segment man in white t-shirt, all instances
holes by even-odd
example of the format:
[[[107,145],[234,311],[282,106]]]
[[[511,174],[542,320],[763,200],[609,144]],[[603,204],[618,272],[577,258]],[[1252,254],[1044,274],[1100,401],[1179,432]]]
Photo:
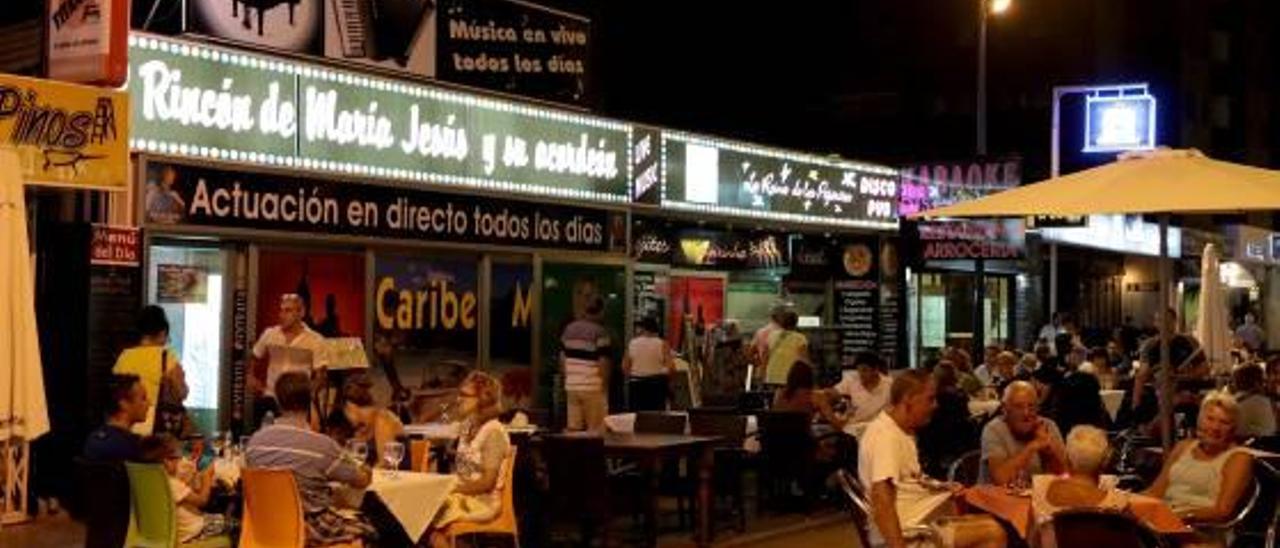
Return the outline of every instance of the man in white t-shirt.
[[[875,418],[889,404],[891,379],[882,373],[883,361],[879,355],[873,352],[861,352],[855,358],[856,372],[845,372],[841,381],[831,389],[836,397],[846,397],[850,399],[852,410],[847,416],[844,430],[852,436],[856,430],[853,425],[867,422]]]
[[[943,484],[927,478],[921,472],[914,433],[928,423],[936,407],[936,385],[931,375],[922,370],[908,370],[894,378],[890,391],[891,405],[870,423],[859,444],[858,468],[859,480],[869,495],[871,510],[871,542],[894,548],[907,546],[903,532],[905,528],[932,524],[946,546],[969,547],[1005,546],[1005,535],[999,524],[989,516],[957,516],[950,499],[961,490],[957,484]],[[933,523],[942,517],[950,517],[945,522]]]
[[[286,294],[281,296],[279,312],[279,324],[265,329],[252,349],[253,356],[259,363],[266,362],[264,379],[258,371],[263,369],[260,365],[254,368],[254,374],[250,375],[249,385],[255,400],[255,424],[268,411],[279,414],[274,401],[274,384],[283,373],[295,371],[306,373],[316,379],[323,379],[328,364],[324,350],[324,338],[303,322],[304,311],[302,298],[296,294]]]

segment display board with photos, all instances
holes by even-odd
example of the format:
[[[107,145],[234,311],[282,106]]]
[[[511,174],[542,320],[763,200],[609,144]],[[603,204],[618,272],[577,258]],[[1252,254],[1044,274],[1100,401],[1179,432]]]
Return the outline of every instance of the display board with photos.
[[[366,177],[590,201],[623,202],[629,200],[629,126],[619,121],[455,91],[428,84],[408,82],[205,44],[136,33],[130,36],[130,90],[134,125],[129,138],[134,149],[163,154]]]
[[[663,187],[660,201],[664,208],[703,213],[722,214],[797,223],[822,224],[873,229],[896,229],[898,225],[898,173],[891,168],[827,157],[722,141],[675,132],[663,132]]]

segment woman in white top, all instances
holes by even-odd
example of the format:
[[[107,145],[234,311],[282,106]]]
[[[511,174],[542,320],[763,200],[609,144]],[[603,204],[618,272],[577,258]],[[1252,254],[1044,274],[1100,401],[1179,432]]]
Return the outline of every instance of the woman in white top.
[[[511,443],[505,427],[498,418],[502,411],[502,397],[500,384],[495,378],[483,372],[474,371],[465,378],[459,388],[459,401],[463,422],[456,453],[455,473],[459,481],[449,495],[432,524],[433,532],[431,544],[436,547],[450,546],[447,537],[442,534],[442,528],[457,521],[486,522],[495,519],[501,511],[503,482],[502,465],[511,455]]]
[[[636,333],[629,343],[622,364],[624,374],[628,380],[629,403],[632,411],[660,411],[666,409],[669,395],[669,381],[675,373],[675,367],[671,349],[658,333],[657,321],[652,318],[645,318],[636,323]]]
[[[1239,410],[1233,397],[1224,392],[1214,392],[1206,396],[1200,407],[1196,438],[1182,441],[1171,451],[1159,476],[1143,494],[1162,498],[1188,524],[1220,522],[1231,516],[1252,481],[1252,458],[1246,450],[1236,444],[1235,433]]]
[[[1128,495],[1112,487],[1100,485],[1100,472],[1109,457],[1110,449],[1106,433],[1097,427],[1082,425],[1072,429],[1067,437],[1065,447],[1068,471],[1067,476],[1038,475],[1033,478],[1032,501],[1040,548],[1055,548],[1056,542],[1052,526],[1048,525],[1053,515],[1062,510],[1080,508],[1092,508],[1122,510],[1128,506]]]

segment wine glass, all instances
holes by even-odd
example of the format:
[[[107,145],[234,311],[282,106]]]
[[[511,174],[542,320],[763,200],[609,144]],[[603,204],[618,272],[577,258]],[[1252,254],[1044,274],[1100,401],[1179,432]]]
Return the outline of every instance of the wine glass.
[[[391,471],[391,477],[396,477],[399,466],[404,456],[404,445],[399,442],[392,441],[385,444],[383,450],[383,459],[387,464]]]
[[[226,457],[225,452],[227,448],[227,442],[229,438],[229,434],[226,434],[215,432],[213,436],[212,446],[213,444],[215,458],[220,459]]]
[[[368,454],[368,443],[362,440],[353,439],[348,441],[348,450],[353,459],[360,463],[364,463],[367,462]]]

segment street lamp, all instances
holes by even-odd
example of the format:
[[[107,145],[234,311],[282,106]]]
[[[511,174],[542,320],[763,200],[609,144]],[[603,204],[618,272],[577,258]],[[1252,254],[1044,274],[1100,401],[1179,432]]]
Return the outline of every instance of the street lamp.
[[[1012,6],[1012,0],[978,0],[979,14],[978,72],[977,81],[976,132],[976,146],[978,155],[983,156],[987,154],[986,85],[986,51],[987,21],[989,16],[1002,14]]]

